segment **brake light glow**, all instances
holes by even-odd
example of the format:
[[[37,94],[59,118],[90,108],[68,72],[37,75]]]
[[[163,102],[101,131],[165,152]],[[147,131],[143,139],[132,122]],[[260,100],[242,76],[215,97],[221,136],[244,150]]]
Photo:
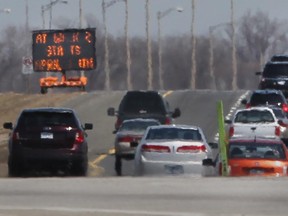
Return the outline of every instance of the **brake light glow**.
[[[234,134],[234,127],[230,127],[229,130],[229,137],[232,137]]]
[[[121,126],[122,122],[118,117],[115,123],[115,129],[117,129]]]
[[[282,110],[285,112],[288,112],[288,105],[287,104],[283,104],[282,106]]]
[[[18,141],[20,137],[19,136],[19,132],[15,132],[17,131],[13,132],[12,137],[13,142],[14,141]]]
[[[133,138],[128,136],[124,137],[120,137],[118,138],[118,142],[132,142],[133,140]]]
[[[276,126],[275,129],[275,134],[276,136],[280,136],[281,134],[281,130],[279,126]]]
[[[168,124],[172,124],[172,122],[170,118],[168,117],[166,117],[165,122],[165,124],[170,125]]]
[[[75,137],[75,142],[76,144],[80,144],[83,143],[84,139],[84,133],[83,132],[79,130],[79,131],[76,132]]]
[[[198,146],[194,146],[193,145],[189,146],[182,146],[177,148],[177,152],[182,153],[191,153],[202,152],[206,152],[207,150],[205,145]]]
[[[143,147],[141,148],[142,152],[151,152],[164,153],[168,153],[170,152],[170,148],[168,146],[152,145],[145,144],[141,146]]]

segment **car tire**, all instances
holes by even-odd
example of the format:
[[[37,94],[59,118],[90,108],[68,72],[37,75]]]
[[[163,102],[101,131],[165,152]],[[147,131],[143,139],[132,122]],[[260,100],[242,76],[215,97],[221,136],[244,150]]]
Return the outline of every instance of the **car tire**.
[[[122,176],[122,160],[121,156],[117,155],[115,157],[115,169],[117,176]]]
[[[70,171],[70,174],[73,176],[87,176],[88,165],[88,161],[86,157],[85,159],[74,161]]]
[[[23,170],[21,166],[19,161],[18,161],[12,157],[10,156],[8,160],[8,176],[11,177],[21,177],[23,174]]]

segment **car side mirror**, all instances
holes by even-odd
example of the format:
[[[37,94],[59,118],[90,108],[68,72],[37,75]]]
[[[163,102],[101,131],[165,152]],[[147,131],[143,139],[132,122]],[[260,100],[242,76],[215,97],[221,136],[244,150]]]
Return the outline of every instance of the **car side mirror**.
[[[85,123],[84,125],[84,129],[87,130],[92,130],[93,128],[93,124],[89,123]]]
[[[115,116],[115,109],[112,107],[111,107],[107,109],[107,112],[108,116]]]
[[[175,109],[172,115],[172,118],[176,118],[180,116],[181,114],[181,112],[179,108],[175,108]]]
[[[262,72],[255,72],[255,75],[260,76],[258,75],[262,75]]]
[[[224,123],[228,124],[232,124],[232,120],[227,119],[223,121],[225,122]]]
[[[247,103],[247,99],[242,99],[241,102],[241,104],[246,105]]]
[[[215,166],[216,165],[211,158],[206,158],[208,159],[203,159],[202,161],[202,165],[205,166]]]
[[[211,148],[212,149],[218,149],[218,143],[216,143],[210,142],[212,143],[208,143],[208,144]]]
[[[13,129],[13,123],[11,122],[6,122],[3,124],[3,128],[8,129]]]

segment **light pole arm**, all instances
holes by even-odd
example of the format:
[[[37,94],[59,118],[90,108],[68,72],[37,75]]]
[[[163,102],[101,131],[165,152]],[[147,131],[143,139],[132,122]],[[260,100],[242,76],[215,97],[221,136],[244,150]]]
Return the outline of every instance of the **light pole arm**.
[[[112,1],[105,3],[104,2],[104,7],[107,8],[118,2],[123,1],[123,2],[126,0],[112,0]]]

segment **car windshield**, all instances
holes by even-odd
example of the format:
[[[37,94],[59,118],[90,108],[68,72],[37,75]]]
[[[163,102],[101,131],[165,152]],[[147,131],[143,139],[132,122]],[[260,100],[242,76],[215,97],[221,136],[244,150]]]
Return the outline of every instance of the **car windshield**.
[[[120,132],[126,131],[130,131],[143,132],[147,129],[147,127],[155,125],[159,125],[160,123],[156,121],[127,121],[122,124],[119,129]]]
[[[198,141],[202,141],[202,138],[200,133],[197,129],[193,129],[175,128],[152,128],[154,129],[150,129],[146,137],[146,139],[151,140],[185,140]]]
[[[277,119],[284,119],[285,117],[285,115],[282,109],[278,108],[280,109],[272,109],[274,114],[275,115]]]
[[[272,114],[272,113],[267,110],[243,110],[245,111],[238,112],[234,120],[235,123],[266,123],[266,122],[270,123],[275,122],[275,120]]]
[[[54,126],[62,126],[60,125],[75,127],[77,126],[75,118],[73,114],[74,113],[66,112],[24,112],[21,116],[18,122],[18,126],[21,127],[33,127]]]
[[[264,71],[263,72],[263,76],[268,78],[283,77],[288,77],[288,64],[267,64],[265,67]]]
[[[283,147],[281,144],[273,143],[253,143],[255,142],[247,143],[240,143],[234,142],[236,143],[230,143],[229,148],[228,157],[231,158],[255,159],[286,159],[285,152]]]
[[[281,106],[281,105],[283,102],[283,97],[282,99],[281,95],[273,93],[269,94],[254,93],[251,97],[250,102],[251,106],[266,105],[274,105]]]

